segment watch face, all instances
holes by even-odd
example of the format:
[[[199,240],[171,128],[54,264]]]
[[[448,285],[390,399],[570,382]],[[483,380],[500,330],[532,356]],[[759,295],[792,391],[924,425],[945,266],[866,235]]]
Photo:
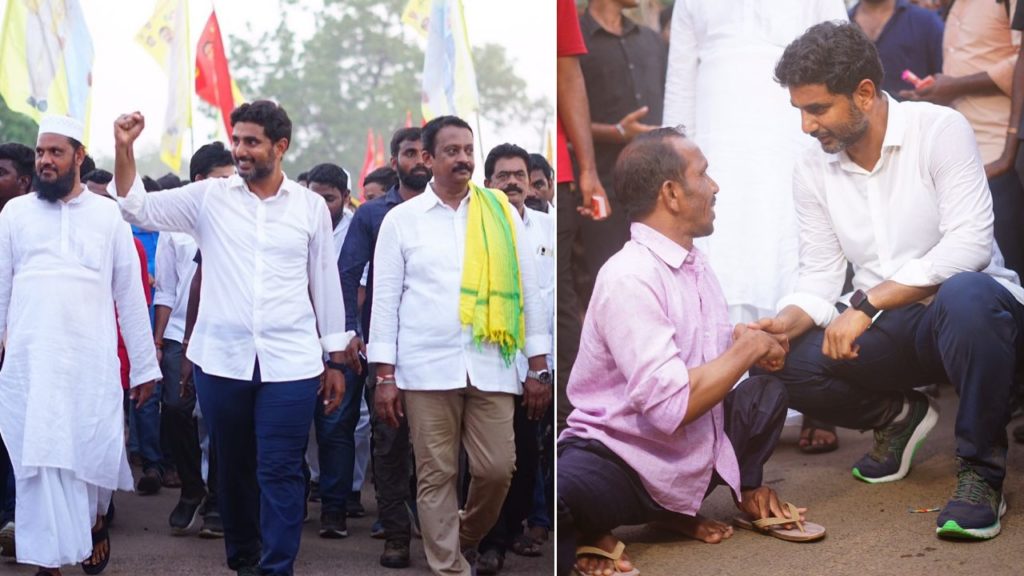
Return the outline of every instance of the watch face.
[[[859,308],[866,300],[866,295],[862,290],[857,290],[851,297],[850,303],[853,308]]]
[[[549,385],[552,383],[552,377],[550,371],[543,371],[538,375],[538,379],[542,384]]]

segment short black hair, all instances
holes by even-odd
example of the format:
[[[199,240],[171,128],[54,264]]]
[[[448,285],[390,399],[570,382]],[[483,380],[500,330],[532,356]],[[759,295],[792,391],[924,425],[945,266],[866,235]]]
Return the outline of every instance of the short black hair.
[[[530,156],[529,171],[539,170],[542,171],[545,177],[550,181],[554,180],[554,174],[553,169],[548,161],[543,155],[536,153],[531,153]]]
[[[34,177],[35,153],[32,148],[16,142],[9,142],[0,145],[0,159],[11,161],[18,176]]]
[[[528,152],[522,148],[514,144],[508,143],[503,143],[491,149],[486,158],[484,164],[484,169],[485,179],[490,180],[493,175],[496,163],[499,159],[510,158],[521,158],[527,171],[527,179],[529,176],[530,156]]]
[[[113,174],[106,170],[102,169],[95,169],[85,175],[82,179],[83,182],[93,182],[102,185],[107,185],[113,180]]]
[[[420,141],[422,136],[422,129],[417,127],[406,127],[398,130],[393,133],[390,143],[390,151],[392,157],[397,158],[398,156],[401,143],[407,141]]]
[[[627,216],[632,222],[649,215],[655,207],[662,185],[669,180],[682,182],[687,165],[671,143],[673,139],[686,137],[682,127],[662,127],[638,136],[622,150],[614,168],[614,188],[619,205],[626,211]]]
[[[148,176],[143,176],[142,181],[144,188],[146,192],[153,192],[162,190],[162,189],[158,182],[152,178]]]
[[[787,46],[775,69],[775,80],[785,88],[824,83],[830,93],[851,96],[863,79],[871,80],[879,91],[884,77],[884,71],[875,45],[856,25],[849,23],[822,22],[810,28],[801,36]]]
[[[389,167],[381,167],[369,173],[364,179],[362,183],[364,187],[369,184],[374,183],[379,183],[385,190],[389,190],[397,185],[397,173]]]
[[[207,177],[215,168],[226,166],[233,166],[234,162],[233,157],[230,151],[226,149],[225,144],[219,141],[215,141],[201,146],[192,156],[190,162],[190,180],[194,182],[200,177]]]
[[[161,186],[161,190],[168,190],[180,187],[183,185],[182,179],[170,172],[157,179],[157,183]]]
[[[96,165],[94,160],[90,155],[86,154],[82,163],[79,169],[80,178],[96,169]],[[77,150],[77,146],[75,149]]]
[[[247,122],[259,125],[263,128],[268,138],[274,143],[284,138],[291,142],[292,130],[292,124],[284,108],[269,100],[258,100],[251,103],[244,103],[233,110],[230,117],[232,128],[239,122]]]
[[[348,175],[340,166],[330,163],[323,163],[317,165],[308,172],[308,181],[310,184],[315,183],[332,186],[339,190],[343,194],[349,190],[349,180]]]
[[[308,183],[309,179],[309,173],[307,170],[306,172],[302,172],[297,176],[296,181],[304,182]]]
[[[422,129],[421,134],[421,138],[424,149],[433,156],[435,155],[436,139],[438,133],[445,127],[454,127],[466,129],[473,133],[472,129],[470,125],[462,119],[456,116],[449,115],[437,117],[428,122]]]

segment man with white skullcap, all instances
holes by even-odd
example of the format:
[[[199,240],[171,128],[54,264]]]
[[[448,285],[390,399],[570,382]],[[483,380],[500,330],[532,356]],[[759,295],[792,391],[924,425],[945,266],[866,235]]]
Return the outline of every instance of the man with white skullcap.
[[[152,392],[154,380],[160,378],[143,290],[139,284],[140,266],[128,223],[124,222],[115,203],[83,191],[78,172],[85,155],[82,123],[67,117],[47,117],[42,120],[37,141],[33,193],[10,200],[0,215],[0,339],[5,345],[5,359],[0,374],[0,433],[11,456],[16,480],[17,561],[41,567],[37,575],[60,575],[60,566],[82,562],[87,574],[102,572],[111,553],[104,517],[113,489],[132,490],[132,478],[125,454],[115,308],[130,360],[132,397],[140,405]]]

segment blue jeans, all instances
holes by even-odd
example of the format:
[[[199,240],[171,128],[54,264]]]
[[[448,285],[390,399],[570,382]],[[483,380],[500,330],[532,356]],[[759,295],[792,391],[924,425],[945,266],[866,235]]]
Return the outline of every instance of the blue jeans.
[[[316,402],[315,423],[319,454],[320,476],[319,480],[322,503],[322,513],[333,512],[345,512],[347,499],[352,489],[355,457],[355,443],[354,436],[359,417],[360,406],[366,370],[364,365],[363,375],[358,375],[348,369],[344,370],[346,384],[345,393],[340,408],[325,416],[323,402]]]
[[[157,381],[153,395],[145,402],[141,408],[136,408],[134,402],[129,403],[131,430],[136,433],[138,451],[143,459],[143,470],[154,469],[162,473],[164,457],[161,448],[161,420],[160,407],[163,385],[162,381]]]
[[[236,380],[205,374],[199,366],[195,366],[195,382],[199,401],[211,433],[220,487],[218,503],[225,531],[225,543],[228,566],[234,570],[259,563],[264,575],[291,575],[299,548],[304,514],[305,483],[302,468],[303,454],[313,416],[319,377],[283,382],[262,382],[257,362],[252,380]]]
[[[832,360],[821,354],[824,330],[816,329],[795,340],[783,370],[774,374],[786,384],[792,408],[827,423],[855,429],[873,429],[887,425],[900,410],[906,392],[915,387],[947,380],[953,384],[960,398],[955,424],[956,454],[979,473],[994,489],[1002,489],[1008,444],[1006,430],[1010,415],[1010,398],[1018,359],[1024,350],[1024,307],[1003,287],[985,273],[959,273],[942,284],[931,305],[914,304],[882,313],[873,326],[856,341],[860,347],[858,359],[842,361]]]

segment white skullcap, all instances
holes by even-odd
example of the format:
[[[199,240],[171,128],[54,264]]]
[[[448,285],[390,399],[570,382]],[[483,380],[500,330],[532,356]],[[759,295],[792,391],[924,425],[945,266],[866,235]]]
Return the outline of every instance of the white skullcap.
[[[76,119],[68,116],[55,116],[51,115],[42,117],[39,126],[39,134],[49,133],[62,135],[75,140],[81,143],[84,141],[84,127],[82,123]]]

